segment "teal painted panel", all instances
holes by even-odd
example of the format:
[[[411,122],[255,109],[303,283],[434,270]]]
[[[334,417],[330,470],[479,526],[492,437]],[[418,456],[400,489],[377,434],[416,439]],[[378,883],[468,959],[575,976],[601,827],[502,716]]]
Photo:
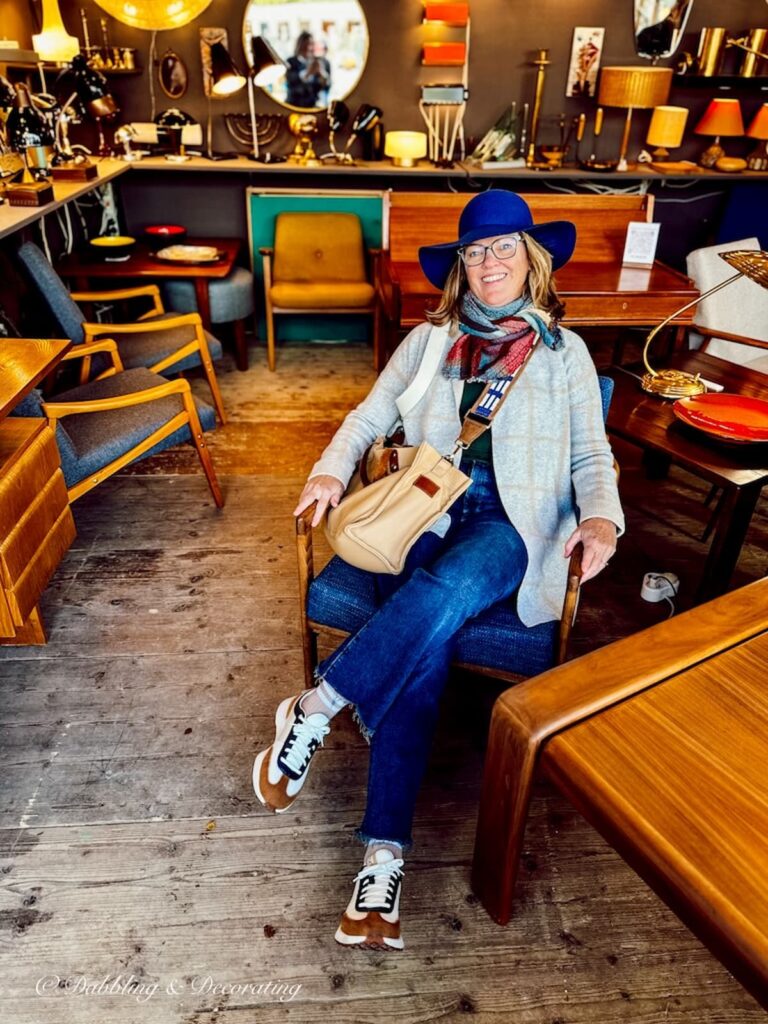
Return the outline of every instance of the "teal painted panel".
[[[278,214],[285,211],[310,212],[342,212],[355,213],[360,219],[365,243],[368,248],[381,248],[383,239],[383,196],[366,194],[279,194],[249,190],[248,199],[256,297],[259,314],[259,331],[262,338],[267,337],[264,320],[263,279],[263,260],[259,253],[259,247],[272,247],[274,239],[275,221]],[[278,343],[282,340],[338,340],[365,341],[371,338],[371,316],[325,316],[312,314],[304,316],[281,316],[276,318],[276,334]]]

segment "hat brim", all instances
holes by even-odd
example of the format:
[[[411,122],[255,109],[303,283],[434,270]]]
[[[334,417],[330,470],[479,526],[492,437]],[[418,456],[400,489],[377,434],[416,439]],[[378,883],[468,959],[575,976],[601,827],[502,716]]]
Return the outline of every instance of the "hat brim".
[[[510,228],[497,225],[484,225],[474,229],[461,239],[453,242],[421,247],[419,251],[419,262],[423,272],[431,284],[439,290],[443,289],[448,276],[457,258],[457,251],[459,247],[481,238],[488,238],[509,232]],[[576,241],[576,229],[574,223],[567,221],[554,221],[533,225],[523,230],[542,245],[551,255],[553,272],[559,269],[572,257]]]

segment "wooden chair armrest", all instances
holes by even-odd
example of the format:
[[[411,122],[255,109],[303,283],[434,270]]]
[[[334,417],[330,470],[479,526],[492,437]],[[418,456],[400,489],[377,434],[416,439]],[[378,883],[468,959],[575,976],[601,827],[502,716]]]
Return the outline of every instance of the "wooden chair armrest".
[[[768,341],[756,339],[715,328],[710,328],[699,325],[694,322],[690,329],[700,334],[706,339],[720,339],[746,345],[752,347],[763,349],[768,349]]]
[[[71,292],[71,297],[76,301],[100,301],[104,299],[110,299],[118,300],[144,296],[151,297],[162,307],[159,288],[155,283],[147,285],[108,290]]]
[[[178,379],[144,390],[114,397],[87,401],[59,402],[43,402],[43,410],[50,419],[57,419],[67,415],[107,411],[140,405],[176,394],[184,394],[190,391],[190,386],[187,380]]]
[[[578,543],[572,553],[569,564],[566,590],[557,641],[556,664],[562,664],[565,660],[570,633],[575,620],[578,603],[582,573],[583,544]]]
[[[120,358],[117,346],[113,339],[102,338],[98,341],[81,343],[69,350],[62,358],[62,362],[78,359],[83,359],[95,353],[107,353],[111,355],[114,368],[117,371],[123,371],[124,367]]]
[[[85,322],[82,326],[86,339],[105,333],[116,334],[123,334],[142,333],[148,330],[157,331],[166,331],[182,326],[202,327],[202,321],[199,313],[192,313],[182,314],[166,319],[149,323],[142,321],[126,324],[95,323]]]
[[[296,532],[297,536],[311,536],[313,530],[312,521],[316,507],[317,502],[315,501],[296,517]]]
[[[380,254],[375,264],[376,277],[375,282],[376,289],[382,313],[389,322],[399,324],[401,307],[401,288],[395,267],[388,251],[384,250]]]

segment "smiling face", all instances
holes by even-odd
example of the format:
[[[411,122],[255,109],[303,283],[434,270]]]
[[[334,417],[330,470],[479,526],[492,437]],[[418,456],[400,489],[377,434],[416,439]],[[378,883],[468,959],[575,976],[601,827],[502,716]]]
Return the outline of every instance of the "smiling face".
[[[499,260],[490,249],[486,249],[484,262],[476,266],[464,266],[469,288],[480,301],[489,306],[502,306],[513,301],[521,296],[525,290],[529,266],[527,251],[524,242],[520,240],[513,258]],[[478,240],[465,248],[489,246],[499,238],[505,238],[510,236],[493,236]]]

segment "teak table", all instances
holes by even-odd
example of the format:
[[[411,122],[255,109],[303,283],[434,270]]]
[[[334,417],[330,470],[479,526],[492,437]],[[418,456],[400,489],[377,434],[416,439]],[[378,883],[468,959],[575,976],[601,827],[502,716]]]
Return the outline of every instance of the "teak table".
[[[89,259],[84,255],[76,253],[63,257],[55,266],[61,276],[72,281],[76,290],[87,291],[90,287],[90,281],[97,279],[166,278],[191,280],[194,284],[198,310],[205,328],[211,330],[209,287],[210,281],[224,279],[232,270],[242,242],[238,239],[189,239],[185,244],[215,246],[221,253],[220,259],[209,263],[193,264],[160,260],[144,243],[138,243],[128,259],[123,261],[109,261]]]
[[[671,402],[645,393],[635,375],[619,367],[608,371],[616,383],[607,420],[608,432],[664,459],[723,489],[714,535],[702,572],[697,595],[699,600],[706,600],[725,592],[738,559],[752,515],[764,484],[768,481],[768,444],[735,444],[723,442],[684,425],[675,417]],[[667,364],[700,375],[706,379],[722,385],[727,392],[768,399],[767,375],[704,353],[688,352],[674,355]]]
[[[569,800],[761,1003],[768,1007],[768,725],[768,577],[507,690],[495,703],[490,730],[472,873],[472,886],[495,921],[504,924],[509,918],[533,779],[537,771],[551,779]]]

